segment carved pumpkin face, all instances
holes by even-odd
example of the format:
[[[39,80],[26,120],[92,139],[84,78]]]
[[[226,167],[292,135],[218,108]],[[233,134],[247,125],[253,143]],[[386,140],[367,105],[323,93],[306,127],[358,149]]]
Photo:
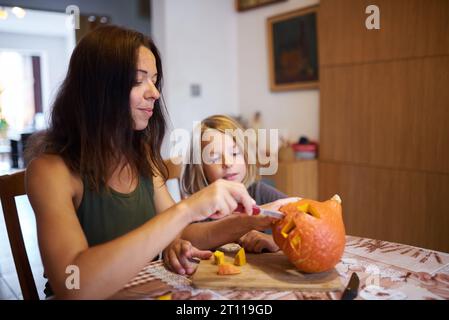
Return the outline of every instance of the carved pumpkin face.
[[[344,250],[345,244],[345,230],[342,217],[342,210],[340,197],[336,194],[332,199],[322,202],[306,199],[284,205],[280,209],[286,216],[281,220],[277,221],[272,227],[274,241],[282,250],[291,262],[301,271],[309,273],[322,272],[333,268],[340,260]]]

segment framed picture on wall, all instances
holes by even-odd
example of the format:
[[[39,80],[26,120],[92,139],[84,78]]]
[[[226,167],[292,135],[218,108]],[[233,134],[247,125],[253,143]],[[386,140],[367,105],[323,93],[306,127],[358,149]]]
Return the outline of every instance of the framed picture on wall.
[[[263,6],[280,2],[284,2],[288,0],[235,0],[235,6],[237,11],[244,11]]]
[[[314,6],[267,18],[267,35],[270,76],[270,90],[277,91],[316,88],[319,86],[319,72],[318,55],[317,32],[318,6]]]

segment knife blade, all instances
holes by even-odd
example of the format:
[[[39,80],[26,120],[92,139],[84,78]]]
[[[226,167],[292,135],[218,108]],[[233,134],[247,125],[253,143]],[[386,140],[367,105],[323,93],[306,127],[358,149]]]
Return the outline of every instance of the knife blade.
[[[262,208],[256,205],[251,209],[253,209],[252,213],[254,214],[252,215],[257,215],[261,214],[267,216],[277,219],[281,219],[284,218],[284,214],[278,211],[268,210]],[[245,211],[244,207],[240,202],[234,212],[245,213]]]
[[[284,218],[284,214],[280,212],[276,211],[268,210],[260,208],[260,213],[263,215],[278,219],[282,219]]]
[[[353,272],[348,283],[348,284],[343,292],[342,297],[341,295],[341,300],[352,300],[356,298],[358,294],[358,292],[360,281],[358,276],[356,272]]]

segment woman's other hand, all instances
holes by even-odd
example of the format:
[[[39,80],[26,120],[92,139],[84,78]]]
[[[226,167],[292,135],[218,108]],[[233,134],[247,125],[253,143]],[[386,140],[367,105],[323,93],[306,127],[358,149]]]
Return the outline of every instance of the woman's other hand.
[[[163,259],[166,266],[171,270],[177,273],[190,275],[195,271],[198,263],[194,260],[195,258],[204,259],[209,259],[213,252],[206,250],[200,250],[196,248],[188,241],[181,239],[176,239],[164,250],[163,255]]]

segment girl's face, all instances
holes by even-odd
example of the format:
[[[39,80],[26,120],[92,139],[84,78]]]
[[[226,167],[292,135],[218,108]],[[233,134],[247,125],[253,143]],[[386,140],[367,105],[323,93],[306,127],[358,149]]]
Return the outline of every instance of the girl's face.
[[[203,136],[204,141],[202,144],[203,169],[207,180],[210,184],[219,179],[224,179],[238,182],[242,182],[246,174],[246,165],[243,152],[240,149],[231,136],[220,132],[216,130],[207,130]]]
[[[148,125],[149,120],[153,113],[154,103],[161,96],[156,86],[157,76],[156,59],[153,53],[147,48],[142,45],[139,49],[135,84],[130,93],[130,106],[135,130],[144,130]]]

